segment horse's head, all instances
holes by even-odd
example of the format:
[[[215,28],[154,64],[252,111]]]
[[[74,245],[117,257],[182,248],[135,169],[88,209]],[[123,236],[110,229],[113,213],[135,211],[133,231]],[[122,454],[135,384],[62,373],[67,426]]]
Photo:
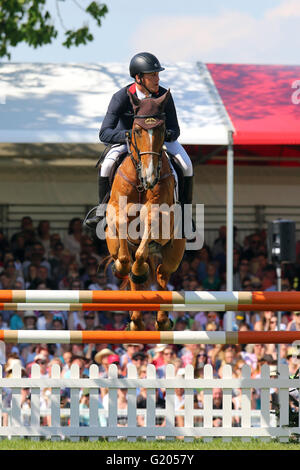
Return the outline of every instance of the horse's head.
[[[165,116],[164,109],[170,95],[170,89],[165,94],[158,98],[147,98],[140,100],[134,95],[129,92],[130,99],[134,110],[134,121],[132,131],[131,147],[135,160],[135,164],[141,184],[145,190],[152,189],[157,183],[160,177],[161,159],[165,133]]]

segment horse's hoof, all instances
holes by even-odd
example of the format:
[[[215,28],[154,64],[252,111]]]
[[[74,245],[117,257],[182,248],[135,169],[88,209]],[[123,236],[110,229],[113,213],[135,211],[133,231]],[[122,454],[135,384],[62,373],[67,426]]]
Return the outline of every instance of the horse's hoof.
[[[156,322],[156,330],[159,331],[168,331],[172,330],[174,325],[173,321],[169,319],[168,321],[164,322]]]
[[[113,275],[119,279],[123,280],[128,279],[128,273],[126,272],[123,273],[118,270],[116,266],[116,263],[113,263],[112,267],[112,271]]]
[[[129,326],[128,332],[129,331],[144,331],[144,324],[143,322],[139,323],[137,323],[133,321],[131,321],[128,326]]]

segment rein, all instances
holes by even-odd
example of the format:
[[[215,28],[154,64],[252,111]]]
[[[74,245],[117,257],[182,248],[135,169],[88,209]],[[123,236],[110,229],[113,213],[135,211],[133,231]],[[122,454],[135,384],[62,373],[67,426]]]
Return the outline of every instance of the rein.
[[[138,192],[142,192],[152,188],[157,184],[160,179],[161,168],[162,160],[162,148],[160,152],[148,151],[141,152],[136,143],[135,134],[133,131],[134,141],[130,139],[130,135],[128,131],[126,134],[126,141],[128,153],[131,159],[136,170],[137,176],[140,184],[136,188]],[[141,156],[146,154],[155,155],[159,156],[158,166],[157,169],[157,173],[153,182],[150,188],[146,188],[146,183],[142,175],[142,165]],[[134,159],[133,153],[130,148],[130,143],[132,144],[139,160]],[[153,116],[137,116],[140,118],[148,118],[150,119],[155,117]]]

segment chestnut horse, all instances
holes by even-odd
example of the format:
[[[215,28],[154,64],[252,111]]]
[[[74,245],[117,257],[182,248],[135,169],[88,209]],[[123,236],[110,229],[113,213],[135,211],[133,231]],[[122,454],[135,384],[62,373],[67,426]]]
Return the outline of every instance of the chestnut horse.
[[[162,204],[169,208],[174,207],[176,202],[174,194],[175,186],[175,178],[167,156],[163,148],[165,132],[165,119],[164,108],[170,93],[169,89],[165,94],[158,98],[147,98],[140,100],[128,91],[134,112],[134,120],[130,138],[128,137],[128,153],[116,172],[107,208],[107,216],[106,241],[109,252],[114,261],[113,272],[117,277],[126,280],[121,287],[130,282],[130,290],[146,290],[145,285],[151,281],[151,275],[156,278],[159,290],[166,290],[171,274],[177,270],[184,254],[186,239],[174,235],[174,211],[169,211],[169,233],[165,237],[165,226],[163,232],[163,217],[158,208]],[[166,311],[158,311],[156,318],[156,330],[167,330],[172,327]],[[144,323],[142,319],[142,312],[130,312],[130,330],[144,330]],[[140,229],[139,234],[132,234],[128,228],[133,220]],[[138,217],[130,214],[130,208],[140,208]],[[153,229],[155,222],[157,229],[155,234]],[[159,258],[159,264],[155,262],[155,258]]]

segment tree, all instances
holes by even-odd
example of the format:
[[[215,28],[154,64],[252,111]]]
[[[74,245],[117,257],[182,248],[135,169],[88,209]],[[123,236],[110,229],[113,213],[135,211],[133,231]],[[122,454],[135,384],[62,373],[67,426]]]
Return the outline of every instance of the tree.
[[[49,44],[58,37],[58,32],[54,24],[53,18],[45,6],[47,0],[0,0],[0,57],[6,57],[10,60],[11,56],[9,49],[11,47],[15,47],[20,43],[26,43],[35,48],[44,45]],[[64,29],[64,40],[61,44],[68,48],[75,46],[86,44],[94,39],[87,24],[84,24],[77,29],[68,29],[64,27],[59,7],[58,0],[55,0],[58,17]],[[101,21],[108,11],[107,5],[93,1],[85,8],[76,0],[72,0],[77,6],[82,9],[87,18],[92,17],[100,28]]]

